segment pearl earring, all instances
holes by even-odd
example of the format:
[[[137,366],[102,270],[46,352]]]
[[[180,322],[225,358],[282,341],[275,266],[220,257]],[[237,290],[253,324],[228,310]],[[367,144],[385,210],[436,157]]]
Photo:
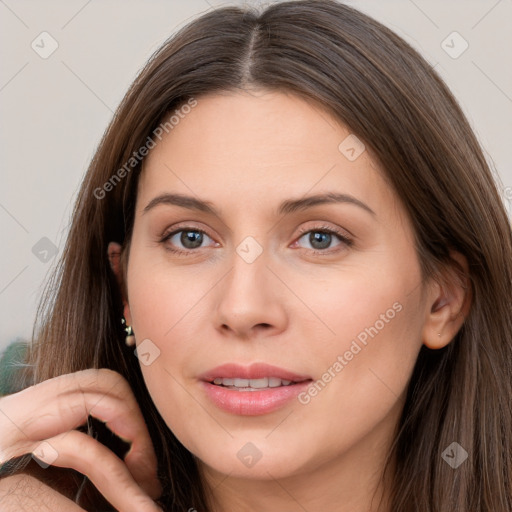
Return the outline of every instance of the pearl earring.
[[[130,326],[126,326],[125,329],[126,335],[125,342],[128,347],[135,345],[135,338],[132,327]],[[122,324],[125,325],[126,321],[124,317],[122,319]]]

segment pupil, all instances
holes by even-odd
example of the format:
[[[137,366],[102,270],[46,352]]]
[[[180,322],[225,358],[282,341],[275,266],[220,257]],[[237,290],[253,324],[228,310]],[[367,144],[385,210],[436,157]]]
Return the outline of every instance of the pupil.
[[[202,240],[202,233],[191,231],[186,232],[182,232],[181,237],[181,243],[187,248],[196,248],[201,246]]]
[[[321,249],[326,248],[330,245],[331,239],[331,234],[322,232],[315,232],[310,234],[310,242],[313,247],[317,249]],[[318,245],[314,245],[318,243],[320,244]]]

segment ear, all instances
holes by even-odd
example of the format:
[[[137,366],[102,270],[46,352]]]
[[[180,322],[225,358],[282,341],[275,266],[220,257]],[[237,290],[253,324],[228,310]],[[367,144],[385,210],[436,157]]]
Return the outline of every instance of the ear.
[[[124,287],[122,271],[121,264],[121,259],[122,247],[119,243],[115,242],[110,242],[107,250],[110,267],[116,278],[122,297],[124,308],[124,316],[128,325],[131,325],[131,317],[129,305],[126,296],[124,292],[125,287]]]
[[[429,309],[422,333],[422,338],[424,345],[431,349],[439,349],[445,347],[455,336],[462,326],[469,313],[472,298],[467,259],[459,253],[451,251],[450,254],[454,264],[447,268],[443,269],[440,281],[432,281],[430,288],[428,302]]]

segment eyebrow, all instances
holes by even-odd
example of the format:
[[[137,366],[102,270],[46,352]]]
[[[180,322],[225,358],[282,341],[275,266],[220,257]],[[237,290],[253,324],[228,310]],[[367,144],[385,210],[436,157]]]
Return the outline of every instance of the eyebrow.
[[[374,216],[377,214],[367,205],[358,199],[348,194],[330,192],[328,193],[318,194],[298,199],[291,199],[282,202],[277,211],[277,215],[288,215],[296,212],[303,211],[314,206],[325,204],[351,204],[357,206]],[[152,199],[144,209],[142,213],[144,214],[158,205],[173,205],[192,210],[199,211],[220,217],[220,214],[211,202],[198,199],[194,197],[176,193],[164,193]]]

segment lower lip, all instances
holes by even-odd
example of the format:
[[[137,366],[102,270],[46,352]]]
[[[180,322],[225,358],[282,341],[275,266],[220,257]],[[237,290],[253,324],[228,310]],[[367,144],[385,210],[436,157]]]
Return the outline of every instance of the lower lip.
[[[255,391],[240,391],[213,384],[209,382],[202,382],[207,395],[217,407],[227,412],[239,415],[253,416],[267,414],[279,409],[283,407],[295,398],[308,387],[311,381],[309,380],[303,382],[289,385]]]

